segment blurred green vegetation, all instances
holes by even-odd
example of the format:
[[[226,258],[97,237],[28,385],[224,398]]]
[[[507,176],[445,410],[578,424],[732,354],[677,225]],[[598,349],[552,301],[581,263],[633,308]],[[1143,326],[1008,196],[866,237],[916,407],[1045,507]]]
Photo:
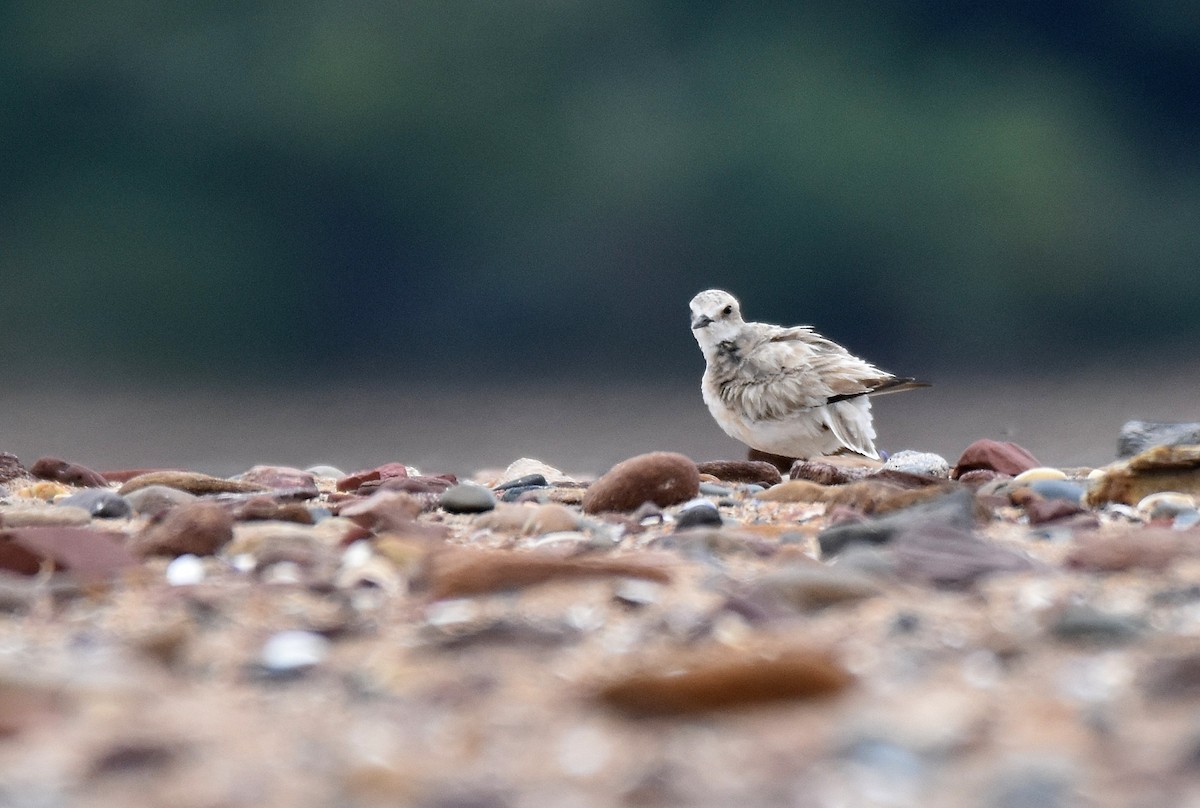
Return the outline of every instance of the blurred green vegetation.
[[[686,301],[708,285],[731,289],[754,319],[810,323],[898,372],[980,361],[1088,361],[1115,349],[1135,352],[1200,338],[1200,6],[1157,0],[1059,3],[866,2],[768,3],[554,0],[259,3],[11,0],[0,11],[0,273],[5,327],[0,356],[8,368],[102,375],[266,377],[313,371],[396,378],[457,372],[696,374],[699,359],[686,327]]]

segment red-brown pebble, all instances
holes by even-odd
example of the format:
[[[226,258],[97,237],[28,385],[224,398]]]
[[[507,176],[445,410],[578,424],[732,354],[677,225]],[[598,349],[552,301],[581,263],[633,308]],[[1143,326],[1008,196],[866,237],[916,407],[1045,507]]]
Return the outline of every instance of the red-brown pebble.
[[[233,538],[233,516],[220,505],[209,502],[196,502],[179,506],[169,511],[161,521],[150,525],[134,541],[134,551],[143,556],[154,555],[176,556],[189,553],[197,555],[210,555],[215,553]]]
[[[31,475],[36,478],[58,482],[68,485],[83,487],[102,487],[108,485],[108,481],[99,473],[81,465],[73,463],[54,457],[44,457],[37,460],[30,469]]]
[[[709,474],[725,482],[748,484],[756,484],[768,487],[779,483],[782,478],[780,471],[774,464],[763,461],[710,461],[697,464],[698,469],[701,474]]]
[[[953,478],[957,478],[967,472],[979,469],[990,470],[1014,476],[1028,469],[1037,467],[1042,465],[1028,450],[1014,443],[984,439],[976,441],[966,448],[959,459],[952,473]]]
[[[652,502],[661,507],[682,503],[698,495],[700,479],[696,464],[685,455],[669,452],[654,452],[630,458],[619,463],[589,486],[582,503],[583,510],[589,514],[609,511],[626,512],[635,510],[645,502]]]

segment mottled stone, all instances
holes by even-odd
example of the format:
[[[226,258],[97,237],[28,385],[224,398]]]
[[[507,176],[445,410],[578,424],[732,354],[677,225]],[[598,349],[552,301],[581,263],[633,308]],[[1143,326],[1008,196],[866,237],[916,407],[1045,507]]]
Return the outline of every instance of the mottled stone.
[[[157,515],[174,507],[196,500],[196,495],[175,488],[159,485],[150,485],[128,493],[125,498],[137,513],[148,515]]]
[[[936,454],[907,450],[903,450],[889,457],[883,465],[883,469],[911,474],[940,478],[948,478],[950,471],[950,465],[946,459]]]
[[[773,702],[827,697],[842,691],[853,683],[853,677],[835,656],[825,650],[798,648],[766,656],[733,649],[714,650],[691,659],[680,659],[677,653],[656,666],[647,666],[615,678],[599,687],[596,694],[599,701],[622,712],[636,715],[677,716],[748,707]]]
[[[952,473],[953,477],[958,478],[967,472],[979,469],[990,470],[1010,475],[1016,475],[1027,470],[1041,465],[1029,451],[1014,443],[985,439],[981,439],[968,446],[961,455]]]
[[[666,507],[684,502],[697,496],[699,488],[699,472],[695,464],[684,455],[667,452],[654,452],[633,457],[619,463],[589,486],[583,500],[583,510],[589,514],[609,511],[628,512],[636,510],[643,502],[652,502],[661,507]]]
[[[1172,423],[1132,420],[1122,426],[1118,439],[1118,457],[1125,458],[1131,457],[1158,446],[1200,445],[1200,423]]]
[[[1126,461],[1104,468],[1093,480],[1087,494],[1088,503],[1095,505],[1111,502],[1134,505],[1150,494],[1171,491],[1200,497],[1200,446],[1161,446],[1146,451]]]
[[[7,452],[0,452],[0,483],[5,483],[28,475],[28,473],[15,455]]]
[[[310,472],[291,467],[264,465],[258,465],[237,476],[234,479],[259,485],[269,489],[286,489],[293,493],[293,498],[300,498],[301,493],[305,494],[305,498],[314,498],[319,495],[315,475]]]
[[[979,538],[967,530],[944,524],[925,524],[905,531],[893,539],[890,546],[896,562],[896,574],[903,579],[947,589],[962,589],[970,586],[980,579],[994,574],[1027,571],[1034,567],[1028,558],[1013,551]]]
[[[449,513],[479,513],[491,510],[496,506],[496,499],[490,490],[478,484],[466,482],[451,487],[442,493],[439,502],[439,506]]]
[[[133,543],[133,550],[142,556],[157,555],[177,556],[189,553],[202,556],[214,554],[232,539],[234,521],[230,513],[223,507],[212,502],[199,501],[179,506],[167,512],[161,521],[148,525]]]
[[[779,483],[782,479],[780,471],[774,464],[764,461],[751,461],[710,461],[697,464],[697,468],[701,474],[709,474],[724,482],[742,484],[757,484],[768,487]]]
[[[82,508],[95,518],[126,518],[132,515],[133,509],[130,503],[127,499],[112,491],[100,488],[93,488],[78,492],[56,502],[56,506],[70,506]]]
[[[81,465],[73,463],[54,457],[43,457],[36,461],[30,469],[30,473],[34,478],[48,480],[78,487],[102,487],[107,485],[108,481],[99,473]]]
[[[197,495],[225,493],[257,493],[267,491],[267,487],[252,483],[215,477],[197,472],[175,471],[163,471],[144,474],[133,478],[122,485],[118,490],[119,494],[126,496],[140,489],[155,485],[176,489]]]

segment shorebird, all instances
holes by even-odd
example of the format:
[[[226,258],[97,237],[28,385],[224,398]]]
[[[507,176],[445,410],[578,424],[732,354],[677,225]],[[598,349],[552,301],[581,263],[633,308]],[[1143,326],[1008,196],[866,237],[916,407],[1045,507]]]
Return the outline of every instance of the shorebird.
[[[737,299],[727,292],[713,289],[698,293],[690,303],[692,331],[706,359],[706,368],[702,382],[703,398],[716,422],[730,436],[759,451],[793,459],[850,452],[878,460],[869,396],[929,386],[912,378],[904,378],[885,372],[815,332],[810,326],[785,327],[743,320]]]

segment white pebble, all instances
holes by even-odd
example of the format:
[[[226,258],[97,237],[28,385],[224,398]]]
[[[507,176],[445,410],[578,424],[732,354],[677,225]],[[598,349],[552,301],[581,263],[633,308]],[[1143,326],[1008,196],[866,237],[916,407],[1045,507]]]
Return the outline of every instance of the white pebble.
[[[177,557],[168,564],[165,574],[167,582],[173,586],[195,585],[203,581],[206,573],[203,562],[199,557],[193,554],[185,554]]]
[[[267,639],[260,653],[260,662],[267,670],[278,673],[285,673],[317,665],[328,656],[329,642],[325,637],[308,631],[294,630],[277,632]]]
[[[1067,475],[1062,470],[1048,467],[1035,467],[1022,472],[1013,478],[1012,483],[1013,487],[1019,486],[1023,484],[1035,481],[1056,480],[1064,480],[1068,479]]]

